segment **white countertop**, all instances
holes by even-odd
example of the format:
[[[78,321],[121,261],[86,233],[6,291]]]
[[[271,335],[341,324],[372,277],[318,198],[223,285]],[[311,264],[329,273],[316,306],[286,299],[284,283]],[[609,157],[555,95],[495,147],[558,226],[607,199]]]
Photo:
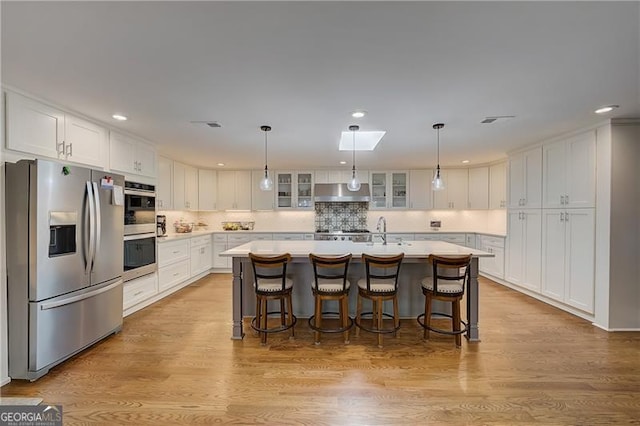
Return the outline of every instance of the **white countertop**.
[[[378,243],[356,243],[349,241],[253,241],[222,252],[219,256],[230,257],[247,257],[250,252],[263,255],[288,253],[293,257],[306,257],[311,253],[322,255],[338,255],[350,253],[355,257],[359,257],[364,253],[375,255],[392,255],[402,253],[408,258],[425,258],[429,254],[451,255],[456,254],[472,254],[478,257],[494,257],[494,254],[475,249],[440,241],[414,241],[385,245]]]
[[[254,234],[274,234],[285,233],[308,234],[313,234],[315,231],[282,231],[284,230],[272,231],[263,230],[257,231],[234,231],[212,230],[201,230],[188,233],[172,233],[157,238],[158,243],[175,240],[213,234],[214,233],[222,233],[230,235],[241,234],[251,235]],[[472,233],[490,236],[505,238],[505,234],[486,232],[463,231],[455,230],[441,230],[439,231],[427,230],[421,231],[388,231],[387,234],[453,234]],[[373,231],[371,234],[375,235],[379,233]]]

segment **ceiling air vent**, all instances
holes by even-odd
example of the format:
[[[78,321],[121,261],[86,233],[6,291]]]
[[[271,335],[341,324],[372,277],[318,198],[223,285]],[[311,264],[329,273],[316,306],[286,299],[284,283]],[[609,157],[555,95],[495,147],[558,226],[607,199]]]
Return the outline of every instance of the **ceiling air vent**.
[[[190,123],[199,125],[202,124],[206,125],[212,128],[220,128],[222,127],[220,123],[216,121],[190,121]]]
[[[490,116],[481,121],[482,124],[487,124],[492,123],[498,120],[510,119],[516,117],[512,115],[506,115],[504,116]]]

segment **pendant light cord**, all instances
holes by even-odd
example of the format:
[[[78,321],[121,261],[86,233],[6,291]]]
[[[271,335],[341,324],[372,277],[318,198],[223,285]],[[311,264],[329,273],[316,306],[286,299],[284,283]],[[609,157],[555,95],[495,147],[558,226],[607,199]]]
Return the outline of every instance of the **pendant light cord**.
[[[267,151],[267,131],[264,132],[265,136],[265,172],[267,169],[268,162]]]

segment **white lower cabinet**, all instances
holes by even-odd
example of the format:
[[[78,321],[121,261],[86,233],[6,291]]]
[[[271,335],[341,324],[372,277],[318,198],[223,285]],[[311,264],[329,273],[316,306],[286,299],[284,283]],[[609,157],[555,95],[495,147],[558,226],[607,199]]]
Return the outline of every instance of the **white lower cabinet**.
[[[494,254],[494,257],[486,258],[479,258],[479,272],[487,274],[497,278],[503,279],[504,277],[505,260],[504,249],[504,238],[484,235],[477,235],[476,248],[480,250]]]
[[[509,210],[507,216],[508,235],[506,247],[506,263],[505,280],[539,293],[541,289],[541,262],[542,226],[542,209],[525,209],[523,210]]]
[[[201,274],[210,270],[212,265],[212,250],[211,235],[191,238],[190,273],[192,277]]]
[[[430,233],[428,234],[415,234],[414,240],[419,241],[443,241],[459,245],[466,245],[466,234],[462,233]]]
[[[181,239],[176,241],[164,242],[158,246],[158,269],[159,291],[161,292],[177,285],[190,278],[190,243],[189,239]]]
[[[547,296],[589,313],[594,313],[595,263],[595,214],[594,209],[543,209],[542,217],[542,293]]]
[[[158,293],[158,281],[156,272],[124,283],[123,292],[123,310],[126,310],[154,296]]]

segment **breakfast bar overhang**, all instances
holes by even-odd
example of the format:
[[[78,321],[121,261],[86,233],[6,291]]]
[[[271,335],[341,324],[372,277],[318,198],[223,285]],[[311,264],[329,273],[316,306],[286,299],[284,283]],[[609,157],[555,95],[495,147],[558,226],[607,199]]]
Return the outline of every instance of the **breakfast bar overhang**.
[[[294,314],[299,317],[308,317],[313,314],[313,296],[311,290],[313,271],[308,257],[310,253],[329,256],[351,253],[353,257],[349,270],[348,277],[354,287],[358,279],[364,277],[364,270],[361,258],[363,253],[380,256],[389,256],[401,253],[405,255],[401,269],[398,293],[400,318],[414,318],[424,310],[424,298],[420,286],[420,279],[431,274],[431,269],[426,260],[430,254],[443,255],[472,255],[471,270],[471,279],[466,294],[467,331],[466,336],[469,341],[479,341],[478,257],[494,257],[492,253],[440,241],[413,241],[400,244],[356,243],[349,241],[254,241],[225,251],[220,256],[232,257],[233,289],[233,318],[232,339],[240,339],[244,338],[243,319],[245,315],[252,315],[256,305],[253,299],[253,273],[248,254],[253,253],[265,256],[288,253],[293,257],[287,272],[294,281],[293,298]],[[356,288],[351,291],[350,312],[354,312]],[[447,309],[440,306],[433,311],[443,311]]]

